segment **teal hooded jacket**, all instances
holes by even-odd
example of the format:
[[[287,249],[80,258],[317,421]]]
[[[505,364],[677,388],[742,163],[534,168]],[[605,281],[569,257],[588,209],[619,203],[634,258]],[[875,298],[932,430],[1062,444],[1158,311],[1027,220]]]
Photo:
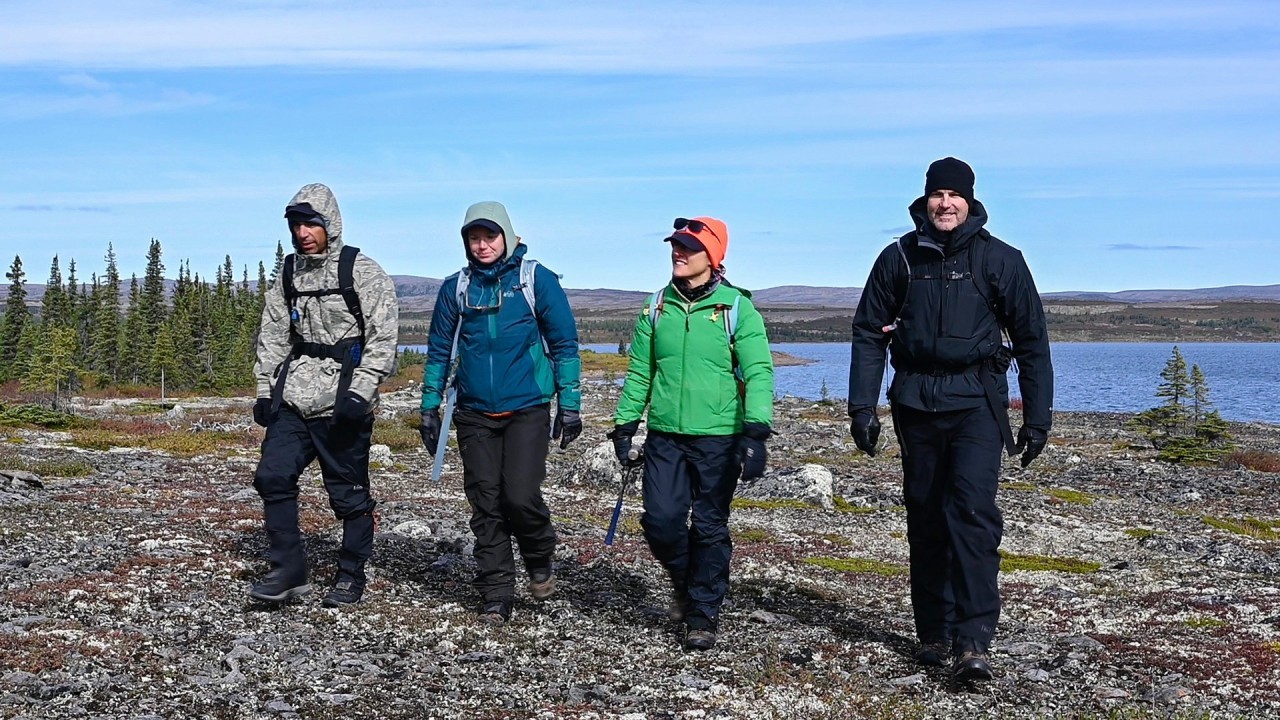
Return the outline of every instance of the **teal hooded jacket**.
[[[489,220],[502,228],[506,246],[505,257],[487,266],[471,262],[468,267],[470,278],[463,303],[457,300],[459,272],[447,278],[440,287],[431,319],[421,405],[422,411],[433,411],[441,404],[455,329],[461,324],[458,336],[456,388],[458,408],[490,413],[511,412],[549,403],[556,395],[563,409],[581,410],[580,378],[581,367],[575,318],[556,274],[539,264],[534,270],[535,307],[531,309],[520,286],[520,265],[528,248],[519,242],[505,208],[498,202],[482,202],[469,207],[462,227],[476,220]]]

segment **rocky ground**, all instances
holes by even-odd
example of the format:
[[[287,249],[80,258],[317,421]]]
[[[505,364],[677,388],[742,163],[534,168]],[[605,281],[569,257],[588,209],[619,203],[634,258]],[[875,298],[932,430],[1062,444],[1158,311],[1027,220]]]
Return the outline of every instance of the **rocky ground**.
[[[250,484],[261,430],[248,425],[249,401],[186,400],[176,409],[86,402],[80,410],[110,428],[149,428],[135,446],[113,447],[102,432],[0,428],[0,718],[416,718],[423,717],[656,718],[1209,717],[1280,717],[1280,525],[1275,474],[1231,467],[1185,468],[1156,462],[1118,415],[1061,414],[1047,452],[1026,472],[1010,459],[999,498],[1005,514],[1004,610],[994,649],[997,680],[970,686],[911,663],[913,635],[905,572],[907,552],[896,447],[891,440],[874,460],[854,454],[841,408],[791,399],[779,401],[770,478],[741,492],[730,523],[735,539],[733,577],[718,647],[707,654],[685,654],[665,613],[665,584],[638,531],[638,496],[630,495],[618,543],[602,544],[619,482],[603,437],[616,396],[614,385],[595,381],[585,389],[587,432],[568,451],[553,451],[546,493],[560,534],[559,593],[540,605],[522,593],[511,624],[496,629],[476,623],[467,511],[456,456],[437,485],[410,426],[391,417],[381,422],[374,483],[381,506],[367,601],[352,609],[322,609],[317,594],[281,608],[253,604],[244,595],[250,581],[266,568],[259,502]],[[314,578],[321,586],[333,572],[338,535],[314,467],[304,478],[303,521]],[[1242,447],[1280,453],[1280,426],[1232,425]],[[384,414],[407,415],[418,401],[412,390],[388,395]],[[164,426],[206,444],[164,440]]]

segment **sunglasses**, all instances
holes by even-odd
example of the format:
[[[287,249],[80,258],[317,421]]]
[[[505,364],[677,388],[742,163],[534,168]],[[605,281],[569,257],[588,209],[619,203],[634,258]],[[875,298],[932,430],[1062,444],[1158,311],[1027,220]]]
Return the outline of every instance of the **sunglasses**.
[[[696,235],[701,233],[705,230],[709,232],[718,239],[720,238],[712,228],[702,221],[683,218],[678,218],[674,220],[673,227],[677,231],[687,229]]]
[[[464,307],[469,310],[484,312],[491,311],[497,311],[501,309],[503,294],[499,286],[496,293],[496,301],[490,304],[473,304],[470,299],[470,292],[464,294]]]

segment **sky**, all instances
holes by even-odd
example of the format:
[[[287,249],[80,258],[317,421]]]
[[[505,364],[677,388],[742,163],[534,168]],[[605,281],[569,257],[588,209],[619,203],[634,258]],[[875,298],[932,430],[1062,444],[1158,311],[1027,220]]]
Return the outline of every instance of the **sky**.
[[[468,204],[488,199],[504,203],[530,255],[562,275],[565,287],[651,290],[670,278],[668,235],[675,216],[715,215],[729,225],[728,277],[746,289],[784,285],[861,286],[879,250],[911,226],[906,207],[922,193],[925,168],[938,157],[956,156],[973,165],[990,232],[1023,251],[1043,293],[1280,284],[1280,224],[1265,219],[1280,202],[1280,17],[1273,0],[908,3],[870,1],[484,2],[294,2],[287,0],[6,0],[0,4],[0,260],[21,256],[29,283],[45,283],[52,259],[75,260],[80,279],[103,272],[109,245],[124,277],[143,273],[150,239],[159,239],[169,278],[181,261],[209,279],[227,256],[252,278],[288,236],[282,209],[300,185],[321,181],[333,189],[343,212],[346,242],[359,246],[392,274],[443,277],[465,264],[459,229]]]

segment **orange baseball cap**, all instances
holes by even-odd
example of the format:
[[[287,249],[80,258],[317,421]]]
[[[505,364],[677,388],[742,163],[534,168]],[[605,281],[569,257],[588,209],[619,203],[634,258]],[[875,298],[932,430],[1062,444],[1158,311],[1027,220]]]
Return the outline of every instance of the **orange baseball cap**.
[[[726,224],[721,220],[710,217],[702,216],[694,218],[677,218],[673,224],[675,232],[663,240],[671,242],[677,242],[690,249],[706,251],[712,268],[720,268],[726,255],[729,238]]]

